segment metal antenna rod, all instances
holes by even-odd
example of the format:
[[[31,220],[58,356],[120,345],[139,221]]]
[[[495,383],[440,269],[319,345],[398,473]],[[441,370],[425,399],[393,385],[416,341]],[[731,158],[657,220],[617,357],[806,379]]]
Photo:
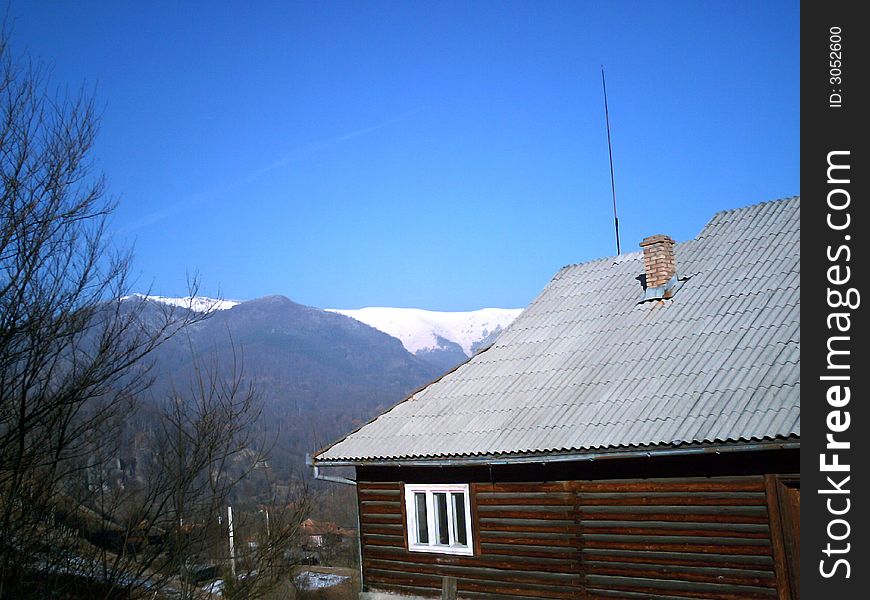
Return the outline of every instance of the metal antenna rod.
[[[609,118],[604,67],[602,64],[601,69],[604,94],[605,111],[607,134],[610,165],[611,184],[612,192],[614,220],[615,227],[617,255],[621,254],[620,248],[619,227],[617,212],[614,171],[613,165],[611,136]]]

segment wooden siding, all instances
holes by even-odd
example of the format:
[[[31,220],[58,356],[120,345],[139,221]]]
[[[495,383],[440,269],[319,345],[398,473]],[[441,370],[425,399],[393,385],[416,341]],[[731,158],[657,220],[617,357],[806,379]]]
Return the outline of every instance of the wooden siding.
[[[502,484],[480,483],[471,484],[472,528],[475,544],[475,556],[459,556],[407,551],[403,520],[403,483],[399,482],[358,483],[365,585],[372,588],[432,596],[440,595],[443,575],[457,578],[459,596],[469,598],[530,598],[567,599],[579,597],[581,579],[574,513],[575,495],[570,484]]]
[[[403,481],[358,482],[364,575],[366,588],[438,597],[444,575],[457,578],[460,598],[561,598],[674,600],[692,598],[731,600],[778,598],[764,477],[754,475],[734,477],[602,480],[598,481],[471,483],[471,495],[475,556],[458,556],[407,551],[404,529]]]
[[[588,599],[635,598],[666,600],[676,598],[701,598],[711,600],[740,600],[777,598],[777,591],[764,480],[762,476],[736,477],[632,480],[578,483],[577,500],[586,594]]]

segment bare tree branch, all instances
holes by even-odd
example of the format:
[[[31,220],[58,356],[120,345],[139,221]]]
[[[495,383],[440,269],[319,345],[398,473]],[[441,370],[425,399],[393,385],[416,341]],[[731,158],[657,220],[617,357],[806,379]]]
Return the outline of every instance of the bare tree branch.
[[[141,401],[156,377],[150,357],[156,348],[208,314],[124,299],[129,293],[130,252],[114,249],[106,229],[116,203],[106,195],[106,180],[93,169],[89,158],[98,126],[92,97],[84,92],[69,96],[51,94],[44,68],[11,57],[5,33],[0,32],[0,599],[24,597],[28,590],[62,592],[62,586],[91,586],[85,597],[128,597],[137,589],[156,589],[166,584],[189,586],[188,571],[197,560],[225,558],[219,518],[239,483],[265,462],[265,446],[251,438],[261,411],[254,390],[243,384],[241,352],[228,375],[196,357],[196,375],[188,389],[176,389],[156,408]],[[261,544],[262,574],[273,573],[281,547],[299,521],[299,513],[285,522],[275,508],[275,533]],[[133,481],[127,481],[119,459],[138,432],[147,437],[149,447]],[[253,595],[266,579],[251,577],[238,584]],[[143,423],[148,431],[134,432],[131,422]],[[294,510],[301,513],[305,503],[296,503]]]

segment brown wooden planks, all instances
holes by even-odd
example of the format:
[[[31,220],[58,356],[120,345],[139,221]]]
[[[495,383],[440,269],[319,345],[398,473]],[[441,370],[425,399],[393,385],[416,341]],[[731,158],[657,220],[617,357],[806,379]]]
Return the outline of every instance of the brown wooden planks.
[[[715,554],[695,554],[655,551],[640,552],[624,550],[604,549],[585,549],[583,553],[585,561],[590,562],[650,563],[667,566],[668,565],[707,566],[729,568],[737,568],[755,570],[759,569],[772,572],[773,566],[772,556],[766,555],[737,555]]]
[[[362,482],[359,489],[365,577],[370,586],[399,592],[403,589],[424,589],[436,596],[444,576],[457,577],[460,596],[519,598],[577,598],[581,579],[574,508],[575,497],[572,483],[545,484],[540,488],[535,484],[472,484],[472,535],[478,550],[474,556],[466,556],[408,551],[404,546],[404,521],[401,517],[401,484],[379,484],[375,489]]]
[[[412,562],[416,564],[429,564],[471,566],[477,566],[516,571],[537,571],[551,573],[563,573],[572,574],[577,572],[577,560],[562,556],[549,559],[534,559],[518,554],[504,556],[492,555],[470,556],[452,555],[428,553],[414,553],[412,557],[405,550],[383,547],[372,548],[370,558],[374,560],[387,560],[401,562]]]
[[[728,584],[714,584],[693,582],[681,580],[664,580],[650,579],[636,576],[630,577],[595,575],[588,574],[586,579],[590,595],[594,596],[597,590],[628,591],[652,594],[665,594],[677,597],[702,599],[707,600],[758,600],[776,598],[776,590],[766,587],[747,586]]]
[[[776,597],[776,587],[763,477],[752,476],[732,478],[693,478],[578,482],[576,495],[586,589],[589,597],[703,598],[726,600]]]
[[[773,588],[777,586],[773,574],[768,571],[754,571],[743,569],[688,566],[681,567],[650,564],[616,563],[611,562],[601,563],[593,561],[586,561],[586,566],[600,575],[634,576],[641,575],[646,578],[652,578],[724,584],[732,584]]]
[[[582,492],[655,492],[674,491],[680,493],[698,491],[753,492],[765,492],[763,478],[756,476],[745,476],[747,477],[680,478],[629,480],[578,482]]]
[[[395,571],[412,571],[423,574],[446,575],[484,580],[492,580],[500,582],[510,581],[516,583],[525,583],[541,585],[548,582],[552,585],[576,585],[580,577],[579,573],[538,573],[513,569],[508,576],[502,568],[485,567],[476,563],[472,566],[462,565],[449,565],[377,559],[371,559],[365,563],[367,568]]]
[[[515,582],[508,579],[500,581],[489,581],[467,576],[458,581],[459,596],[462,596],[465,591],[512,595],[517,597],[546,598],[557,600],[570,600],[577,597],[576,592],[570,589],[560,589],[560,586],[554,586],[547,583],[533,584]],[[418,573],[392,571],[379,569],[368,569],[369,579],[383,589],[384,584],[392,584],[440,590],[443,574],[434,575]]]
[[[545,598],[652,598],[664,600],[698,598],[725,600],[776,598],[776,591],[767,502],[762,476],[505,483],[476,483],[472,485],[472,530],[477,549],[473,557],[410,552],[405,547],[401,483],[360,484],[360,518],[367,585],[396,592],[415,590],[437,597],[443,576],[457,577],[460,597]]]

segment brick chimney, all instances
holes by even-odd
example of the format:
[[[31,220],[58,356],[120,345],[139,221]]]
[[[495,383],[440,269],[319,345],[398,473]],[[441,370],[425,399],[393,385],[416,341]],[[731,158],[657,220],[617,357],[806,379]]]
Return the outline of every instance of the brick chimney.
[[[647,289],[665,286],[676,275],[676,266],[674,252],[674,240],[666,235],[658,234],[645,238],[640,244],[643,254]]]

